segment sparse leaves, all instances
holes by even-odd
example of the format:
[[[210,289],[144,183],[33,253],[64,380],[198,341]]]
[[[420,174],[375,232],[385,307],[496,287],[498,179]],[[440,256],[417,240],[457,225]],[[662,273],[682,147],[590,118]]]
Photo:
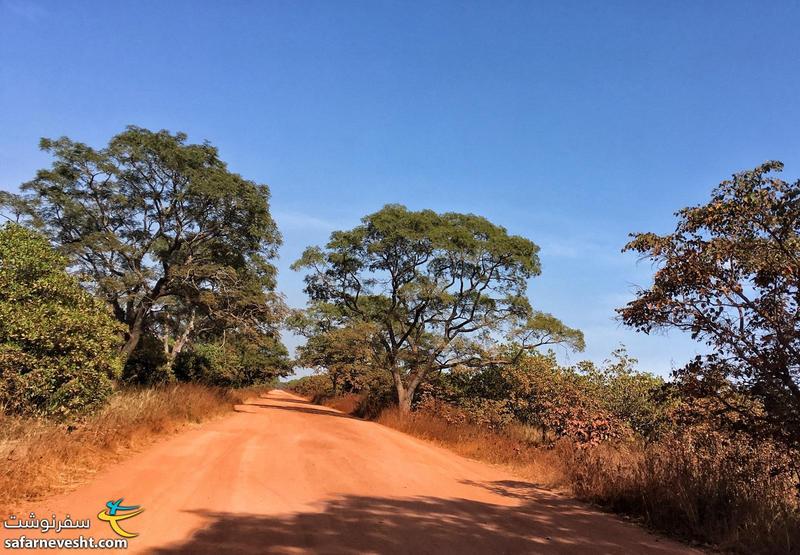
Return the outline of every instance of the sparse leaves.
[[[712,353],[697,358],[677,373],[685,391],[700,397],[715,397],[714,413],[730,425],[770,436],[794,448],[800,447],[800,182],[786,182],[773,175],[784,167],[780,162],[768,162],[750,171],[740,173],[716,187],[708,204],[679,210],[676,231],[663,237],[652,233],[635,234],[625,249],[637,252],[657,265],[652,287],[638,292],[637,298],[619,311],[625,324],[645,332],[660,328],[676,328],[707,344]]]

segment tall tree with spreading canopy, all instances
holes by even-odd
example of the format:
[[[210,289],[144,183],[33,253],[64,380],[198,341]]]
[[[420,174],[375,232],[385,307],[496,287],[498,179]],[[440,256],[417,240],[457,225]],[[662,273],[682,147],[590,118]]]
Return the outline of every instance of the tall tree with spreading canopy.
[[[351,230],[334,232],[325,248],[313,247],[307,249],[292,268],[310,270],[306,278],[306,291],[314,303],[333,305],[346,323],[364,322],[375,325],[379,364],[391,373],[401,410],[409,411],[416,389],[431,372],[443,371],[460,365],[479,365],[490,362],[493,343],[500,337],[511,337],[522,351],[548,344],[565,343],[574,348],[583,348],[582,334],[565,326],[555,318],[532,310],[526,296],[527,280],[540,272],[537,246],[527,239],[509,234],[505,229],[475,215],[452,213],[438,214],[430,210],[413,212],[400,205],[390,205],[362,219],[362,224]]]
[[[84,283],[111,306],[114,316],[128,328],[122,352],[127,358],[136,348],[148,325],[163,339],[169,360],[174,360],[193,334],[216,327],[253,328],[274,326],[280,300],[274,293],[276,267],[270,262],[276,255],[281,238],[269,210],[269,191],[266,185],[259,185],[230,171],[210,143],[189,144],[184,133],[155,132],[132,126],[112,138],[105,148],[97,149],[64,137],[56,140],[42,139],[41,148],[55,157],[51,168],[40,170],[33,180],[22,185],[23,198],[4,199],[16,214],[24,210],[72,262]]]
[[[657,265],[652,286],[639,292],[637,298],[619,311],[625,324],[647,333],[655,329],[674,328],[688,332],[709,346],[711,353],[696,358],[677,373],[686,391],[715,401],[716,413],[724,422],[762,436],[767,435],[795,448],[800,448],[800,181],[785,182],[774,175],[783,169],[783,164],[774,161],[735,175],[715,188],[708,204],[679,210],[676,231],[666,235],[647,233],[635,234],[625,250],[637,252]]]

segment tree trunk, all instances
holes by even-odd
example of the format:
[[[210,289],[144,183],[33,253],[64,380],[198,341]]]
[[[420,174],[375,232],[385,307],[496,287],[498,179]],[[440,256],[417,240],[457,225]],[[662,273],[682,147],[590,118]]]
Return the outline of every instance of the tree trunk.
[[[401,388],[398,392],[398,407],[402,415],[406,415],[410,413],[412,404],[413,394],[408,393],[405,388]]]
[[[162,276],[156,283],[148,298],[145,298],[135,311],[135,314],[131,320],[130,316],[134,309],[134,300],[129,298],[125,312],[127,316],[124,322],[128,324],[129,328],[128,337],[124,346],[122,347],[121,352],[125,361],[132,354],[138,345],[142,335],[144,326],[144,320],[146,316],[156,299],[160,298],[162,289],[166,281],[165,277]]]
[[[174,359],[181,353],[183,349],[188,343],[195,326],[195,311],[192,310],[190,319],[181,335],[176,340],[173,346],[172,351],[171,358]]]
[[[392,367],[391,372],[397,396],[398,406],[399,409],[402,414],[407,414],[411,408],[411,399],[407,394],[406,388],[402,381],[400,371],[397,367]]]
[[[195,313],[193,309],[190,319],[182,333],[175,339],[170,349],[169,341],[171,338],[171,328],[166,324],[163,339],[165,356],[167,361],[166,366],[170,376],[174,376],[174,365],[177,358],[188,343],[195,324]]]
[[[125,361],[126,361],[136,348],[142,335],[144,319],[143,315],[143,311],[140,310],[129,327],[129,333],[126,342],[121,351]]]
[[[418,372],[413,375],[408,386],[404,385],[402,379],[399,369],[393,368],[392,375],[397,395],[398,405],[401,414],[408,414],[411,410],[414,395],[418,386],[421,382],[424,376],[423,374]]]

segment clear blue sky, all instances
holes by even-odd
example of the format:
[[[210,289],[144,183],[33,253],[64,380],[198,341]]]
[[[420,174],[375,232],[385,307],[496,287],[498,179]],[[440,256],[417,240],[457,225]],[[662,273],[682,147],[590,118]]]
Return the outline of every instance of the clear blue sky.
[[[632,286],[648,284],[650,266],[620,252],[629,231],[669,231],[675,209],[705,200],[713,186],[731,173],[773,158],[786,162],[786,177],[800,177],[800,5],[796,2],[687,1],[483,2],[292,1],[280,2],[46,2],[38,0],[0,0],[0,189],[13,190],[49,161],[37,148],[38,137],[65,135],[99,146],[127,124],[186,131],[193,141],[212,141],[233,170],[272,187],[274,213],[286,240],[281,252],[279,285],[293,306],[303,306],[302,279],[287,268],[306,245],[324,243],[330,230],[354,226],[361,216],[395,201],[417,208],[478,213],[540,244],[544,274],[530,283],[533,304],[586,331],[588,359],[602,360],[621,342],[646,368],[664,374],[696,352],[693,342],[677,335],[645,337],[619,327],[612,311],[631,297]]]

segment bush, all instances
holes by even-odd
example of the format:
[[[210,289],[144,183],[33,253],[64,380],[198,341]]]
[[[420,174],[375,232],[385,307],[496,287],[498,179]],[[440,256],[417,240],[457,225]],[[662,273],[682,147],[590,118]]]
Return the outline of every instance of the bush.
[[[101,405],[112,391],[112,380],[120,375],[121,363],[118,353],[122,329],[112,318],[103,302],[93,297],[81,287],[77,280],[66,272],[66,259],[54,251],[43,236],[16,224],[7,224],[0,229],[0,409],[7,414],[34,415],[68,418],[87,412]]]
[[[325,375],[319,374],[316,374],[289,381],[286,385],[286,388],[300,395],[308,398],[315,402],[319,402],[322,399],[327,398],[333,395],[333,388],[331,380]]]
[[[457,406],[423,393],[419,401],[415,406],[416,411],[423,412],[452,424],[472,424],[485,427],[493,431],[499,431],[515,421],[505,401],[485,399],[467,399]]]
[[[365,374],[362,378],[361,386],[358,392],[361,399],[354,413],[356,415],[363,418],[377,418],[380,413],[386,408],[396,404],[396,391],[391,377],[389,373],[381,370],[374,370]]]
[[[154,335],[146,333],[141,338],[137,347],[126,360],[123,371],[123,381],[129,385],[139,385],[154,386],[174,381],[174,376],[168,365],[168,361],[162,341]]]
[[[629,356],[623,346],[612,352],[612,357],[599,368],[590,362],[580,362],[573,370],[582,377],[583,385],[590,395],[598,400],[603,408],[630,427],[633,432],[650,441],[671,428],[671,413],[677,403],[672,386],[668,388],[663,379],[652,374],[635,370],[637,360]]]
[[[281,342],[271,341],[267,338],[261,343],[234,337],[224,344],[220,342],[196,343],[177,357],[174,374],[179,381],[194,382],[214,386],[239,388],[274,383],[278,377],[284,375],[288,370],[288,361],[284,360],[286,352]]]
[[[433,407],[432,398],[458,409],[469,422],[487,425],[495,431],[515,421],[524,425],[541,428],[543,434],[554,438],[569,437],[581,443],[588,444],[635,435],[647,438],[655,437],[669,421],[670,397],[664,393],[664,381],[654,376],[633,370],[635,360],[628,357],[623,348],[613,352],[613,358],[599,368],[589,362],[583,362],[573,367],[561,367],[552,354],[531,353],[524,355],[512,364],[486,367],[481,369],[457,368],[421,386],[418,405],[425,404],[430,411]],[[436,404],[435,413],[448,410]]]

